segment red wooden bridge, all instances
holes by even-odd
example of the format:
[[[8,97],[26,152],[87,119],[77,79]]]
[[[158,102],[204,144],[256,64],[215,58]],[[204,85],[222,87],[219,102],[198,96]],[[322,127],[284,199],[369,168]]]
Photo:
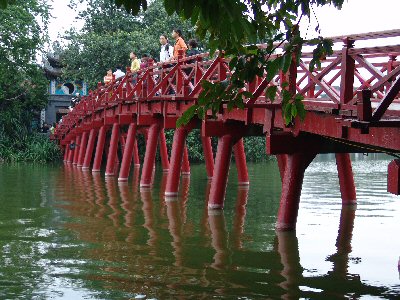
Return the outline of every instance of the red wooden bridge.
[[[245,109],[228,110],[225,103],[214,120],[210,115],[204,120],[194,119],[185,126],[176,128],[176,121],[188,108],[196,102],[202,89],[201,82],[205,80],[213,82],[225,80],[230,73],[227,59],[219,57],[212,60],[207,53],[188,58],[179,58],[174,66],[158,64],[134,74],[127,72],[126,76],[106,85],[99,84],[97,89],[82,99],[57,127],[54,135],[64,150],[64,161],[93,172],[99,172],[102,162],[103,152],[107,153],[105,176],[118,176],[119,181],[127,181],[132,163],[140,165],[137,144],[137,134],[145,134],[146,147],[140,183],[141,188],[151,188],[157,148],[159,146],[163,170],[168,172],[165,196],[177,196],[181,174],[191,174],[185,141],[189,132],[195,128],[201,128],[201,137],[208,177],[212,180],[208,205],[210,209],[218,209],[223,207],[229,167],[233,150],[238,171],[238,185],[249,185],[243,141],[243,137],[254,135],[266,137],[266,154],[277,156],[282,182],[282,193],[276,229],[287,230],[295,228],[304,173],[307,167],[318,153],[336,153],[339,181],[343,204],[356,204],[356,195],[349,153],[363,153],[382,152],[396,156],[400,151],[400,63],[395,58],[400,55],[400,44],[357,48],[357,41],[368,40],[374,44],[382,39],[400,37],[400,30],[336,37],[332,38],[335,44],[341,43],[340,48],[324,60],[320,69],[311,72],[308,67],[313,53],[303,52],[299,66],[292,64],[287,74],[280,74],[268,82],[266,78],[257,78],[244,88],[254,96],[245,100]],[[304,121],[297,119],[289,126],[285,125],[279,93],[273,104],[265,95],[266,88],[273,85],[278,86],[278,93],[283,80],[289,83],[287,88],[293,95],[297,92],[304,96],[304,103],[307,113]],[[400,195],[400,160],[393,160],[388,166],[388,191]],[[164,129],[175,129],[170,158],[167,150]],[[213,135],[219,138],[215,160],[210,139]],[[121,164],[118,163],[117,151],[119,146],[123,153]]]

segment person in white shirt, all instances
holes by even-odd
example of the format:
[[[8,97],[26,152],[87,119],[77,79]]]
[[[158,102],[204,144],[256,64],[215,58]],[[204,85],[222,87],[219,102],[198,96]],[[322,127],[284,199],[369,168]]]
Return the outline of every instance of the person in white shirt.
[[[121,77],[125,76],[125,74],[122,70],[121,72],[121,67],[119,66],[117,66],[116,70],[113,74],[115,75],[115,79],[117,79]]]
[[[174,47],[169,44],[166,35],[164,35],[164,34],[160,36],[160,42],[161,46],[160,53],[160,62],[165,62],[171,60],[172,57],[173,59],[173,55]]]

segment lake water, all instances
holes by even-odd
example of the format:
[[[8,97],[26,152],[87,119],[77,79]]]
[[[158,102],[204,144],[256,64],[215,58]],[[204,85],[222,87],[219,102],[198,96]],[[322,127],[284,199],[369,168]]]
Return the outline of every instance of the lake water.
[[[220,212],[207,210],[207,196],[209,189],[204,165],[192,165],[191,176],[181,179],[180,197],[170,202],[163,198],[166,177],[157,169],[152,190],[139,190],[139,172],[135,169],[127,184],[119,184],[116,179],[106,179],[101,175],[82,171],[70,165],[0,165],[0,299],[150,299],[400,299],[400,282],[398,264],[400,253],[400,198],[386,192],[386,177],[388,158],[383,156],[356,156],[353,161],[358,201],[357,207],[342,208],[334,156],[326,155],[317,158],[309,167],[305,176],[296,232],[276,233],[274,227],[278,210],[281,185],[276,161],[249,165],[250,188],[240,190],[236,183],[236,170],[232,164],[227,192],[225,209]]]

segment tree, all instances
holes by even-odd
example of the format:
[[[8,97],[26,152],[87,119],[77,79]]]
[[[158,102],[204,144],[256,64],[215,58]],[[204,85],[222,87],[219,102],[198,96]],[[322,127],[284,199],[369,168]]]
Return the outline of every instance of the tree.
[[[49,14],[48,5],[43,0],[16,0],[5,9],[0,10],[0,75],[0,119],[0,136],[13,136],[18,141],[21,134],[25,134],[30,127],[32,118],[34,113],[44,108],[47,103],[47,96],[46,96],[48,84],[43,71],[36,62],[36,58],[47,38],[47,25],[49,18]]]
[[[158,60],[160,46],[158,37],[162,34],[169,34],[173,27],[181,27],[188,37],[194,35],[194,29],[189,22],[183,22],[176,13],[168,16],[164,8],[162,0],[154,0],[146,11],[135,17],[129,14],[123,9],[118,8],[113,0],[93,0],[87,2],[87,9],[81,12],[78,17],[84,20],[83,29],[79,32],[73,29],[66,33],[66,38],[70,43],[64,49],[63,57],[64,67],[64,76],[69,78],[82,79],[88,82],[90,88],[95,88],[98,82],[102,80],[108,68],[114,68],[118,65],[129,66],[129,53],[134,50],[139,55],[146,53]],[[75,6],[77,2],[72,0],[70,5]]]
[[[169,15],[176,13],[196,26],[196,33],[202,40],[208,33],[210,38],[209,46],[212,54],[216,49],[224,51],[225,55],[231,58],[230,68],[234,73],[228,82],[209,84],[203,83],[204,90],[200,95],[203,105],[196,104],[193,109],[187,111],[180,123],[185,123],[197,114],[200,118],[204,118],[208,109],[216,115],[223,101],[228,101],[230,108],[243,107],[243,99],[251,96],[248,92],[240,92],[246,82],[250,82],[257,76],[266,73],[269,78],[273,78],[280,71],[287,72],[292,61],[298,61],[304,44],[314,46],[313,59],[310,65],[311,69],[320,64],[320,60],[332,52],[332,42],[321,37],[307,41],[301,37],[299,23],[303,17],[311,17],[312,7],[331,4],[339,9],[345,0],[197,0],[188,1],[174,0],[164,0],[165,8]],[[305,113],[301,95],[293,95],[283,82],[281,97],[284,117],[288,125],[298,115],[303,118]],[[137,15],[141,10],[147,10],[147,0],[115,0],[118,5],[122,6],[133,15]],[[281,46],[285,43],[283,55],[271,59],[277,48],[276,44]],[[275,96],[275,86],[266,92],[273,102]],[[260,50],[255,44],[260,41],[266,43],[267,47]],[[319,31],[318,27],[314,30]]]

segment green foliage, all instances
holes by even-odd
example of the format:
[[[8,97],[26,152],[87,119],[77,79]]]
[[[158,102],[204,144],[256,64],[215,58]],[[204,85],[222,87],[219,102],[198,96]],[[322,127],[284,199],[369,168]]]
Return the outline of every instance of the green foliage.
[[[8,162],[47,162],[59,160],[61,157],[61,152],[58,146],[54,142],[50,141],[48,135],[34,134],[28,135],[21,135],[17,137],[13,137],[5,135],[0,135],[0,160]]]
[[[24,1],[20,0],[14,5],[10,5],[5,9],[0,11],[0,75],[0,110],[19,107],[26,110],[38,109],[44,107],[47,102],[45,95],[47,90],[47,82],[42,71],[35,62],[36,55],[46,40],[46,28],[49,15],[47,5],[41,1],[34,0]],[[40,19],[43,25],[38,24]]]
[[[265,137],[252,136],[250,137],[244,137],[244,145],[247,161],[255,162],[259,162],[268,160],[270,158],[266,153]]]
[[[189,22],[182,21],[176,14],[168,16],[163,6],[162,0],[153,1],[146,11],[141,11],[137,17],[133,17],[124,10],[118,8],[113,0],[79,1],[87,3],[87,9],[79,13],[79,17],[85,21],[82,31],[71,30],[65,34],[70,43],[65,47],[63,55],[64,69],[64,77],[82,79],[88,82],[90,88],[95,88],[98,82],[103,80],[103,76],[109,68],[114,68],[119,65],[124,66],[130,66],[129,55],[131,51],[136,52],[139,57],[145,53],[158,60],[160,48],[159,39],[161,34],[169,35],[174,27],[182,28],[186,38],[193,37],[194,31]],[[78,0],[72,0],[70,4],[74,7]]]
[[[265,138],[263,137],[245,137],[244,140],[245,149],[247,161],[256,162],[265,161],[270,158],[266,155]],[[204,163],[204,157],[201,138],[201,134],[199,129],[193,129],[188,135],[186,141],[186,145],[188,149],[189,159],[191,163]],[[174,131],[175,130],[165,130],[165,132],[167,147],[170,156],[171,153]],[[145,145],[143,139],[139,137],[138,147],[139,145],[139,153],[144,154],[145,149]],[[218,139],[214,137],[212,141],[213,152],[216,153],[218,143]],[[157,160],[159,161],[161,157],[157,156]]]
[[[45,1],[37,0],[18,0],[9,4],[6,9],[0,10],[0,118],[1,158],[8,160],[25,160],[21,155],[28,154],[27,160],[43,160],[40,153],[35,159],[34,154],[26,152],[27,149],[33,149],[37,141],[28,137],[32,120],[40,110],[46,106],[48,82],[45,77],[43,71],[35,62],[37,56],[47,38],[46,32],[49,15],[49,8]]]
[[[1,9],[5,9],[7,6],[15,3],[15,0],[0,0],[0,7]]]

